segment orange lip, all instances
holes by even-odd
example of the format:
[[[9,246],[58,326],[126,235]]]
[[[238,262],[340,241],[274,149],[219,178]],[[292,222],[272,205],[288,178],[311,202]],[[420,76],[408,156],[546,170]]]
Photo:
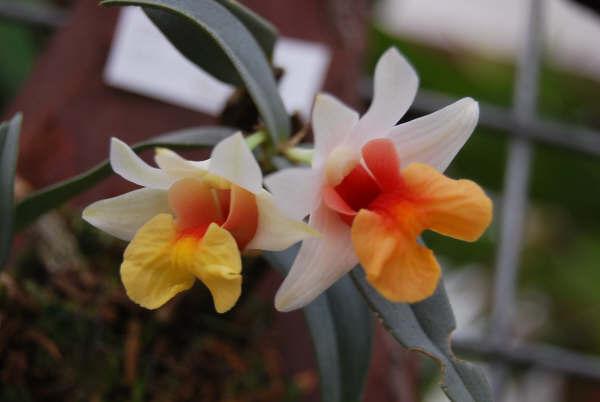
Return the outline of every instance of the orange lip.
[[[323,192],[324,203],[352,227],[352,238],[354,248],[371,284],[390,300],[401,302],[414,302],[422,300],[434,292],[440,276],[440,267],[431,251],[416,241],[423,231],[429,229],[460,240],[473,241],[480,237],[492,220],[492,203],[479,186],[469,180],[451,180],[428,165],[412,164],[402,170],[394,145],[389,139],[377,139],[369,142],[362,149],[364,165],[358,164],[337,186],[325,188]]]

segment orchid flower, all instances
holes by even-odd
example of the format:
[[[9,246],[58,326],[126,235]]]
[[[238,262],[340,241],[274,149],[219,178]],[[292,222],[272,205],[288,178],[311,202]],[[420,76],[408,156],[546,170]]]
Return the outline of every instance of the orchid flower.
[[[123,142],[115,138],[111,140],[110,160],[113,170],[127,180],[144,187],[116,197],[95,202],[84,210],[83,217],[87,222],[116,237],[130,242],[124,253],[124,260],[120,268],[121,278],[129,297],[135,302],[148,309],[158,308],[180,292],[189,289],[198,278],[211,292],[216,310],[221,313],[233,307],[241,294],[242,270],[240,251],[257,249],[278,251],[317,233],[304,223],[287,217],[277,208],[271,195],[262,188],[262,173],[242,135],[238,133],[225,139],[215,146],[210,159],[198,162],[186,160],[168,149],[158,148],[154,158],[159,168],[148,166]]]
[[[418,88],[418,78],[410,64],[392,47],[379,60],[375,69],[373,102],[361,119],[358,114],[331,96],[323,94],[317,96],[312,117],[315,146],[312,166],[287,168],[268,177],[266,183],[279,205],[298,220],[310,214],[309,224],[321,233],[322,238],[305,240],[290,271],[276,295],[275,306],[282,312],[304,307],[360,262],[370,284],[389,300],[396,302],[417,302],[429,297],[435,290],[441,274],[441,269],[432,251],[419,242],[419,235],[427,229],[461,240],[476,241],[492,220],[492,203],[479,186],[471,181],[450,179],[442,174],[473,131],[478,119],[478,104],[470,98],[466,98],[429,115],[395,126],[411,104]]]

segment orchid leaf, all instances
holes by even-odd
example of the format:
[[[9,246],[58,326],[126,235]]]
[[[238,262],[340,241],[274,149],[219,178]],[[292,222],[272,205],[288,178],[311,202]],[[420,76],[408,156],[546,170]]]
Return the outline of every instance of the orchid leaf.
[[[22,114],[18,114],[9,121],[0,124],[0,220],[0,268],[4,264],[8,256],[12,241],[14,213],[14,185],[16,173],[16,165],[18,154],[19,138],[22,119]]]
[[[237,70],[224,51],[206,31],[200,30],[193,24],[183,23],[180,17],[159,9],[145,8],[144,11],[153,22],[170,41],[185,57],[216,78],[226,83],[236,86],[243,85],[243,81]],[[267,58],[271,59],[278,32],[271,24],[244,6],[234,1],[226,0],[216,0],[222,5],[228,9],[246,28],[254,37]]]
[[[492,402],[492,396],[490,387],[481,369],[464,361],[457,359],[452,352],[450,338],[453,331],[456,327],[454,316],[442,280],[433,296],[419,303],[414,304],[392,303],[380,295],[367,281],[362,268],[355,268],[351,274],[356,286],[367,302],[370,307],[381,320],[386,328],[399,343],[409,349],[421,352],[434,359],[440,366],[442,373],[442,389],[451,401],[458,402]]]
[[[217,0],[220,4],[224,6],[241,21],[244,25],[253,35],[268,59],[271,59],[278,36],[278,32],[275,26],[265,19],[247,7],[235,0]]]
[[[249,30],[248,21],[250,17],[249,11],[245,9],[243,18],[240,6],[229,1],[201,0],[104,0],[102,5],[140,5],[155,24],[179,51],[190,60],[217,77],[226,81],[231,78],[232,67],[239,76],[239,83],[243,83],[256,106],[271,137],[272,141],[276,144],[288,137],[290,132],[290,120],[278,91],[273,72],[266,55],[258,42],[268,43],[266,39],[255,38]]]
[[[40,216],[52,209],[59,206],[75,196],[94,186],[98,182],[107,177],[112,173],[109,160],[105,160],[94,167],[74,177],[55,184],[31,194],[17,205],[16,210],[15,230],[19,231],[31,223]],[[226,127],[202,127],[200,128],[190,128],[159,136],[137,144],[133,145],[132,149],[139,152],[152,147],[161,146],[173,148],[196,148],[211,147],[235,132],[235,129]]]
[[[372,315],[349,277],[345,276],[319,297],[303,309],[304,314],[314,345],[320,375],[322,402],[361,402],[370,360],[373,329]],[[283,274],[287,274],[299,249],[299,245],[278,253],[270,252],[263,254],[269,263]]]

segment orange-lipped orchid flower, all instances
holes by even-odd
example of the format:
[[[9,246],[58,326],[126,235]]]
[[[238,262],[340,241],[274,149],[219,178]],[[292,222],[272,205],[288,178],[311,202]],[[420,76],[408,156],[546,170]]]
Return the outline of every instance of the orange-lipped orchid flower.
[[[441,274],[439,265],[431,250],[419,243],[419,236],[425,230],[431,230],[457,239],[472,241],[477,240],[492,221],[492,203],[479,186],[469,180],[452,180],[442,174],[473,131],[478,119],[478,104],[468,97],[434,113],[402,124],[395,125],[412,103],[418,87],[418,78],[410,64],[393,48],[387,51],[377,63],[374,80],[374,98],[368,111],[359,119],[358,114],[331,96],[319,95],[316,100],[312,118],[315,146],[311,169],[296,167],[280,171],[268,177],[266,183],[280,206],[298,219],[310,214],[309,223],[323,235],[319,239],[305,240],[291,269],[277,293],[275,303],[277,310],[288,311],[302,307],[311,301],[360,262],[371,285],[389,300],[397,302],[416,302],[427,298],[435,291]]]
[[[216,310],[223,313],[233,307],[240,296],[242,279],[241,250],[282,250],[316,232],[303,222],[289,218],[277,208],[270,194],[262,188],[262,172],[241,134],[235,134],[216,145],[209,160],[195,162],[184,159],[172,151],[160,148],[156,150],[155,160],[159,168],[148,166],[122,141],[112,138],[110,159],[113,170],[127,180],[144,187],[122,195],[93,203],[84,210],[83,218],[91,224],[114,236],[130,242],[125,251],[120,273],[128,296],[135,302],[148,309],[158,308],[180,292],[189,289],[198,278],[211,292]]]

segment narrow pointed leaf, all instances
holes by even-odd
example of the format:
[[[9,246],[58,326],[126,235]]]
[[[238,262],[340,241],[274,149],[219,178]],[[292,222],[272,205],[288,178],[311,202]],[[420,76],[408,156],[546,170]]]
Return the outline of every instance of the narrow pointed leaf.
[[[184,56],[209,74],[222,82],[236,86],[242,86],[243,82],[235,67],[229,60],[226,54],[210,35],[198,30],[194,25],[182,23],[180,17],[160,9],[144,8],[145,13],[154,24],[175,47]]]
[[[326,293],[336,330],[340,357],[342,381],[342,402],[359,402],[363,400],[362,396],[366,382],[371,356],[372,337],[374,329],[373,316],[368,307],[360,297],[350,277],[346,275],[336,282]]]
[[[236,86],[243,85],[243,81],[237,70],[221,47],[213,40],[212,36],[205,31],[200,30],[193,24],[183,24],[180,17],[158,9],[147,8],[143,10],[153,22],[171,42],[185,57],[216,78],[226,83]],[[277,32],[273,25],[246,7],[237,2],[229,0],[216,0],[222,5],[228,9],[248,30],[255,38],[267,58],[271,59],[277,36]]]
[[[422,302],[414,304],[392,303],[383,297],[367,282],[362,267],[351,271],[351,276],[356,286],[366,300],[370,307],[381,320],[386,328],[400,344],[409,349],[424,353],[435,360],[440,366],[442,373],[442,389],[453,402],[492,402],[492,397],[490,387],[481,369],[464,361],[457,359],[452,352],[450,337],[456,326],[454,316],[442,281],[433,296]]]
[[[141,5],[157,26],[180,52],[191,60],[219,78],[224,79],[223,73],[228,71],[227,61],[233,66],[254,102],[274,143],[284,140],[290,135],[290,121],[278,91],[273,72],[264,52],[255,38],[249,31],[243,21],[249,17],[237,17],[230,11],[237,7],[232,4],[222,5],[225,1],[218,2],[214,0],[106,0],[101,3],[107,5]],[[219,49],[218,53],[209,53],[215,49],[214,44]],[[232,12],[240,15],[240,10]]]
[[[321,379],[321,400],[325,402],[357,402],[361,401],[371,355],[371,347],[373,328],[372,316],[349,277],[345,276],[327,291],[303,309],[305,317],[313,342]],[[283,252],[262,254],[268,261],[283,274],[287,274],[299,249],[295,246]]]
[[[107,177],[112,173],[109,160],[105,160],[94,167],[76,176],[45,188],[31,194],[17,205],[16,209],[15,230],[19,231],[31,223],[40,216],[52,209],[59,206],[75,196],[94,186],[98,182]],[[203,127],[186,129],[156,137],[132,146],[135,151],[139,152],[152,147],[161,146],[173,148],[196,148],[211,147],[235,132],[235,129],[226,127]]]
[[[8,122],[0,123],[0,267],[2,267],[8,256],[12,240],[14,213],[14,186],[16,171],[16,164],[18,155],[19,137],[21,126],[22,118],[21,114],[18,114]]]
[[[274,25],[247,7],[235,0],[216,0],[221,4],[226,7],[229,11],[237,17],[252,34],[264,52],[267,58],[271,59],[275,45],[278,36],[278,32]]]

